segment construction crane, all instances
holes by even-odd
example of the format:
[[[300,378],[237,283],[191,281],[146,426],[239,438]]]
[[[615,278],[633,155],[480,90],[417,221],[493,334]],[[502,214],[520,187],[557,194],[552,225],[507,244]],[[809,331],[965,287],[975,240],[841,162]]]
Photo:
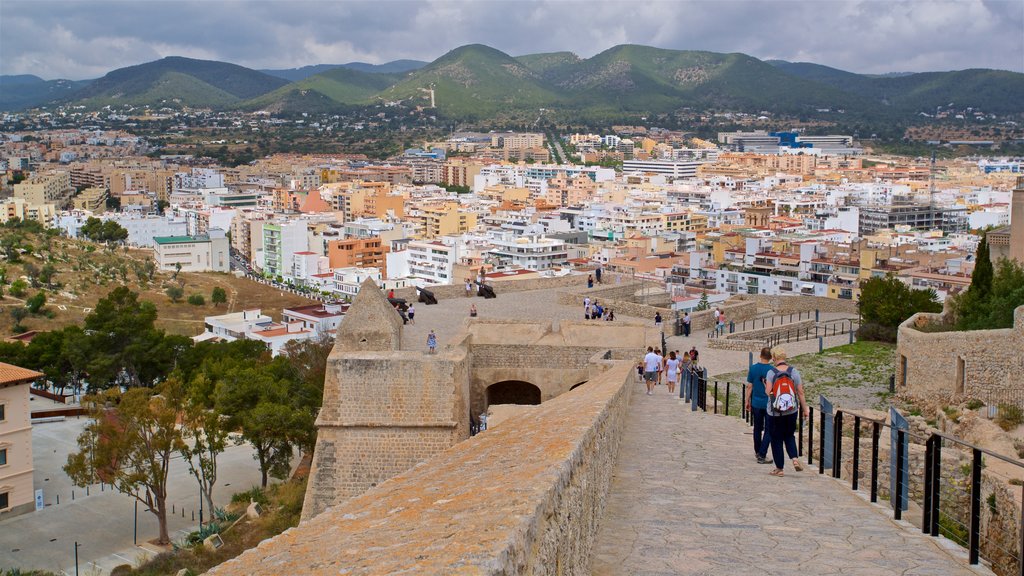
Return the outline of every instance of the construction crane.
[[[930,165],[929,184],[929,205],[934,205],[935,184],[936,164],[936,151],[932,150]]]

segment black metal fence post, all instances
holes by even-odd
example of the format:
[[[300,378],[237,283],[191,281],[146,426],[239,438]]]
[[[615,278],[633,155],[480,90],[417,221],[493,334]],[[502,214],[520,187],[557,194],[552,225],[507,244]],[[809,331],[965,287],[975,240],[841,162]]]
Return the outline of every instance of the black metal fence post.
[[[894,493],[889,495],[893,506],[895,520],[902,520],[902,488],[904,480],[903,476],[904,468],[902,464],[904,457],[904,439],[905,431],[898,428],[897,433],[896,460],[896,464]]]
[[[971,485],[970,535],[969,540],[969,563],[976,566],[979,562],[980,532],[981,498],[981,486],[982,454],[979,449],[973,448],[973,455]]]
[[[930,488],[931,492],[931,504],[932,508],[930,532],[932,536],[939,536],[940,507],[941,485],[941,460],[942,436],[935,436],[935,440],[932,452],[932,472],[931,476],[932,484]]]
[[[872,423],[872,448],[871,455],[872,459],[871,466],[870,495],[870,501],[873,503],[877,502],[878,490],[878,457],[880,429],[880,425],[877,421]]]
[[[717,415],[718,413],[718,381],[714,381],[713,394],[714,398],[713,403],[713,413]]]
[[[932,492],[932,478],[934,453],[933,449],[934,441],[937,437],[933,435],[928,438],[926,444],[924,474],[924,480],[923,513],[921,529],[924,534],[930,533],[932,508],[931,504]]]
[[[820,414],[819,433],[819,474],[824,474],[825,450],[825,436],[824,432],[825,428],[825,420],[826,416],[823,409]]]
[[[854,421],[853,452],[852,475],[852,490],[857,491],[859,486],[859,451],[860,437],[861,417],[855,414]]]
[[[725,408],[725,415],[729,415],[730,397],[730,382],[727,381],[726,384]]]
[[[841,477],[841,458],[842,454],[841,447],[843,416],[843,411],[837,411],[834,418],[833,439],[833,445],[832,476],[837,479]]]

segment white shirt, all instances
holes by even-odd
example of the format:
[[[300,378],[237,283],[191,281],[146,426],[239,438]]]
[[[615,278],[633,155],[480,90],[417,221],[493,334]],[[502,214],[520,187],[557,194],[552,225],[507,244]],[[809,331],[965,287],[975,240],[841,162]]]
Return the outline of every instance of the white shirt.
[[[671,377],[677,374],[680,361],[679,359],[667,359],[665,362],[667,369],[668,375]]]
[[[645,372],[657,372],[661,365],[662,357],[652,351],[647,353],[644,358]]]

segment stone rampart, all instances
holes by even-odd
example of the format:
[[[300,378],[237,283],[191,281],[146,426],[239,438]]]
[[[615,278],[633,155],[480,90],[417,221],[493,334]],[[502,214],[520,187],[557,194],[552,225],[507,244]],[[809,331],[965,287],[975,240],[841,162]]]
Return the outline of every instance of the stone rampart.
[[[499,298],[502,293],[572,287],[577,286],[586,287],[586,276],[579,274],[570,274],[565,276],[549,277],[538,277],[516,280],[486,279],[485,282],[493,287]],[[460,280],[458,284],[446,285],[436,285],[427,287],[438,299],[467,298],[464,281]],[[417,297],[414,287],[409,287],[396,290],[394,296],[411,301],[415,301]],[[476,297],[476,288],[474,284],[473,297]]]
[[[476,436],[354,498],[327,511],[211,570],[209,574],[248,576],[252,574],[345,574],[356,576],[395,574],[503,574],[589,575],[594,538],[603,513],[629,401],[629,386],[633,381],[632,364],[623,361],[585,385],[506,421],[500,426]]]
[[[919,313],[901,324],[898,331],[896,378],[897,386],[913,396],[940,394],[979,399],[987,404],[1009,403],[1024,408],[1024,389],[1019,382],[1024,371],[1024,305],[1015,309],[1015,326],[1009,329],[966,331],[928,331],[930,326],[947,324],[947,317],[942,314]]]
[[[786,314],[819,310],[824,313],[844,313],[854,315],[858,314],[857,303],[852,300],[832,298],[817,296],[795,295],[790,296],[774,295],[736,295],[733,299],[754,301],[761,309],[770,310],[778,314]]]

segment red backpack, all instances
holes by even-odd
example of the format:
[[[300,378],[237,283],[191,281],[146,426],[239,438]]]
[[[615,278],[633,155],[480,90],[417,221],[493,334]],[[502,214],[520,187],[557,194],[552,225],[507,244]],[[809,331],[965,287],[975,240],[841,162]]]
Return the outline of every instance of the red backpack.
[[[772,409],[777,415],[786,415],[796,412],[799,406],[799,402],[796,390],[796,385],[792,376],[792,367],[788,365],[785,370],[774,369],[774,378],[769,396]]]

